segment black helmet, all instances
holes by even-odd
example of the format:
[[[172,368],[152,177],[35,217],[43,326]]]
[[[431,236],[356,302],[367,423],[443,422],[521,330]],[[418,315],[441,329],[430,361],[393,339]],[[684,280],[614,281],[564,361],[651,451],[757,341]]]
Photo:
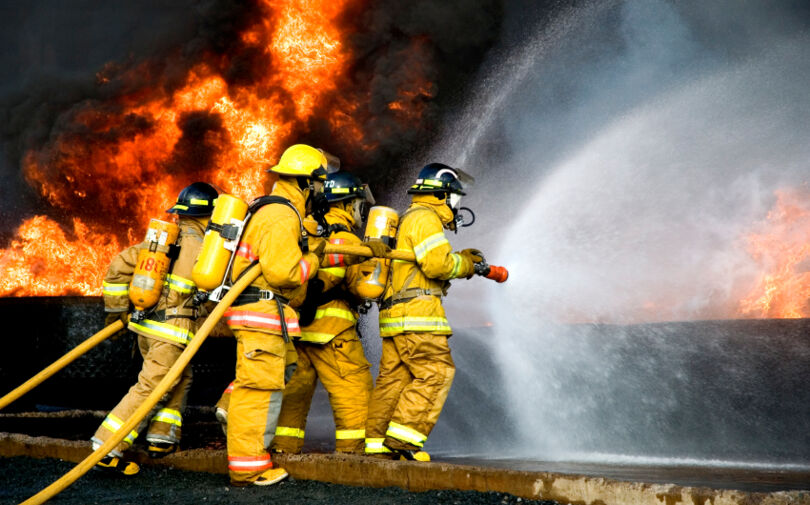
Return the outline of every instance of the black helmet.
[[[460,169],[453,168],[441,163],[431,163],[422,168],[415,182],[407,192],[410,194],[444,192],[465,195],[461,181],[467,178],[470,182],[474,180]],[[467,179],[463,182],[467,183]]]
[[[347,172],[337,172],[327,174],[327,178],[324,184],[324,193],[328,202],[332,203],[354,198],[361,198],[367,201],[372,205],[375,203],[367,184],[362,183],[359,178],[352,174]]]
[[[218,193],[214,187],[207,183],[201,182],[195,182],[185,188],[179,193],[176,204],[166,212],[191,217],[204,217],[212,214]]]

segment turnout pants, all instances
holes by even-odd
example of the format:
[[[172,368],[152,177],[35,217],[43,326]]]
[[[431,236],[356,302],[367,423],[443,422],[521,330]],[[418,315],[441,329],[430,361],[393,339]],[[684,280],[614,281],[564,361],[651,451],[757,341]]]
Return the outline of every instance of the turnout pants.
[[[138,335],[138,346],[144,361],[138,377],[138,381],[107,416],[92,438],[93,447],[97,448],[110,439],[112,435],[141,405],[164,377],[183,351],[183,347],[142,335]],[[187,397],[192,381],[192,372],[190,366],[185,369],[166,394],[150,413],[110,454],[120,457],[125,450],[129,448],[148,423],[146,439],[151,442],[179,443],[182,423],[182,414],[185,409]]]
[[[275,451],[297,453],[303,448],[306,419],[318,378],[328,393],[332,408],[336,430],[336,452],[363,454],[364,449],[365,431],[368,403],[372,387],[370,367],[354,328],[350,328],[324,344],[309,343],[296,341],[295,346],[298,356],[297,368],[284,392],[282,407],[275,439],[271,448]]]
[[[447,335],[435,335],[431,333],[407,333],[382,339],[382,353],[379,374],[370,400],[366,428],[366,454],[383,454],[391,452],[387,448],[415,450],[420,450],[438,419],[450,389],[455,372],[455,366],[451,356]]]
[[[286,344],[281,336],[242,329],[234,331],[237,342],[236,371],[228,409],[227,446],[230,479],[233,484],[246,484],[254,481],[265,471],[273,466],[268,452],[276,430],[286,380],[291,376],[295,368],[295,352],[291,344]]]

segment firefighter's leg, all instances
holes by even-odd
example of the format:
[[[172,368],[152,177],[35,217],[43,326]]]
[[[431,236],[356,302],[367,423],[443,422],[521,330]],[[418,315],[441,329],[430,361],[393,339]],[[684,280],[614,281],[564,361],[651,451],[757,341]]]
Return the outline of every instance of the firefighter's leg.
[[[449,392],[455,372],[455,368],[451,355],[447,336],[427,333],[410,333],[393,337],[394,342],[402,360],[414,378],[402,391],[386,432],[385,444],[388,448],[417,451],[421,448],[437,421]]]
[[[160,409],[151,415],[149,427],[146,437],[149,455],[153,457],[161,457],[173,452],[178,448],[181,436],[182,423],[188,396],[192,382],[192,370],[190,364],[184,370],[177,385],[167,393],[167,399]]]
[[[94,448],[101,446],[134,412],[152,392],[181,354],[183,349],[175,345],[139,335],[138,340],[139,347],[144,360],[137,382],[129,391],[119,403],[107,416],[92,438]],[[132,431],[110,454],[119,457],[133,443],[139,432],[149,420],[145,420],[137,429]],[[177,380],[171,387],[177,386]]]
[[[372,385],[370,366],[364,354],[363,348],[353,328],[345,331],[323,346],[319,346],[318,353],[311,359],[328,394],[333,411],[336,432],[335,448],[337,452],[363,454],[365,443],[365,428]]]
[[[281,408],[287,363],[291,359],[282,336],[238,329],[235,333],[237,340],[236,376],[230,402],[227,441],[230,480],[234,485],[252,484],[266,471],[273,467],[268,450],[273,440]]]
[[[283,401],[273,444],[271,450],[275,452],[300,453],[303,447],[307,413],[310,407],[313,394],[316,386],[317,376],[307,352],[308,344],[295,344],[298,358],[296,369],[284,390]]]
[[[393,456],[389,450],[385,448],[383,444],[390,421],[399,400],[401,392],[410,383],[413,378],[401,359],[392,337],[382,338],[382,351],[379,374],[369,400],[368,415],[366,426],[366,442],[365,451],[367,455]]]
[[[217,402],[215,406],[215,416],[222,428],[224,434],[227,434],[227,418],[231,395],[233,388],[233,380],[226,388]]]

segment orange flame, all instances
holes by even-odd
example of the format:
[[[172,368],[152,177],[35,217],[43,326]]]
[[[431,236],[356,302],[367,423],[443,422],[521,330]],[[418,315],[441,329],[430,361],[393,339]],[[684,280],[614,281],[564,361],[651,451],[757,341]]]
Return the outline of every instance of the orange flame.
[[[104,270],[98,265],[105,265],[120,248],[116,240],[92,232],[78,219],[73,219],[73,233],[77,238],[71,241],[62,229],[54,222],[42,216],[38,216],[23,222],[18,231],[18,238],[13,241],[10,248],[0,252],[0,271],[4,272],[3,287],[3,295],[18,295],[13,286],[31,296],[39,296],[50,295],[56,292],[63,294],[86,294],[99,292]]]
[[[52,207],[63,209],[92,209],[98,220],[73,218],[73,235],[67,235],[54,220],[40,215],[23,222],[9,248],[0,251],[0,296],[60,295],[65,294],[98,295],[105,267],[121,247],[118,237],[138,242],[150,219],[170,207],[179,189],[196,180],[207,180],[247,200],[265,192],[263,167],[276,160],[297,129],[314,115],[319,102],[336,93],[336,84],[347,70],[349,58],[336,20],[350,0],[262,0],[267,19],[259,19],[241,34],[241,42],[258,51],[268,70],[245,86],[229,85],[223,77],[216,60],[194,65],[185,77],[184,85],[169,94],[158,81],[151,88],[119,96],[100,108],[93,103],[69,117],[79,133],[62,134],[44,148],[26,153],[21,163],[27,180]],[[193,119],[201,113],[218,121],[199,141],[215,170],[180,174],[171,171],[178,148],[191,141],[184,138],[180,122]],[[341,141],[349,136],[359,143],[361,131],[350,115],[356,105],[347,103],[332,119],[341,129]],[[123,80],[150,74],[146,63],[121,75]],[[100,86],[110,82],[115,66],[110,66],[97,76]],[[117,132],[114,140],[109,140],[110,132]]]
[[[791,190],[781,190],[776,192],[777,201],[769,213],[764,224],[765,231],[748,235],[749,251],[755,261],[759,264],[763,271],[754,288],[739,304],[738,314],[745,317],[770,318],[795,318],[810,317],[810,195],[807,191]]]

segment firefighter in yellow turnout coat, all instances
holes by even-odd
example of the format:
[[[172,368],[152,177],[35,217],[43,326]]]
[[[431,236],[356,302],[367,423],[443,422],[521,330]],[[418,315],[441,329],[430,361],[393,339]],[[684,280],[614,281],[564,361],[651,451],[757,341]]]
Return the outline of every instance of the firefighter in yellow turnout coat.
[[[295,340],[298,362],[296,370],[284,393],[282,409],[273,446],[274,451],[297,453],[302,450],[307,416],[318,378],[322,382],[329,395],[333,411],[336,430],[336,451],[362,454],[364,449],[366,415],[372,383],[369,363],[366,359],[356,328],[358,316],[349,300],[357,295],[356,284],[360,278],[357,263],[361,259],[340,254],[330,254],[325,257],[318,273],[318,281],[310,284],[307,296],[307,307],[302,307],[302,320],[308,311],[311,323],[302,328],[300,337]],[[327,175],[325,194],[330,206],[325,218],[329,242],[335,244],[360,245],[361,241],[351,230],[362,225],[367,205],[375,203],[367,187],[356,177],[344,171]]]
[[[138,334],[138,346],[144,361],[137,382],[107,416],[92,438],[94,448],[100,447],[131,415],[154,389],[178,358],[197,329],[200,315],[191,303],[196,287],[191,279],[192,268],[201,248],[205,228],[218,194],[213,187],[205,183],[197,182],[187,187],[179,194],[177,202],[168,212],[179,214],[179,251],[165,280],[162,293],[156,306],[146,312],[142,320],[129,322],[128,329]],[[112,468],[126,475],[134,475],[139,469],[136,463],[122,461],[123,453],[148,423],[147,439],[149,456],[160,457],[172,452],[177,448],[180,439],[183,413],[192,379],[191,368],[187,367],[169,391],[166,400],[158,405],[145,419],[141,426],[131,433],[106,457],[99,463],[100,467]],[[146,242],[125,249],[115,257],[106,274],[103,284],[103,295],[108,325],[121,317],[125,322],[130,305],[128,291],[139,253],[146,246]]]
[[[380,307],[380,333],[383,338],[380,370],[370,402],[366,430],[366,454],[393,457],[397,455],[406,459],[419,459],[427,454],[419,452],[437,421],[450,389],[455,370],[447,340],[452,332],[440,300],[446,292],[451,279],[473,276],[475,263],[484,260],[477,251],[468,249],[454,254],[442,228],[456,229],[455,215],[463,192],[458,170],[435,162],[423,168],[416,182],[407,192],[413,194],[411,205],[401,218],[396,244],[398,250],[413,251],[417,263],[394,260],[391,276]]]
[[[293,145],[284,152],[278,164],[270,170],[279,175],[270,197],[282,197],[290,204],[270,203],[259,208],[247,224],[233,262],[232,277],[233,282],[255,261],[261,265],[262,273],[223,316],[237,338],[237,362],[228,415],[227,444],[230,480],[233,485],[271,485],[285,478],[288,474],[283,468],[273,467],[268,450],[273,440],[281,407],[283,391],[295,367],[295,353],[290,339],[301,335],[296,307],[303,301],[308,280],[315,276],[319,267],[318,255],[311,252],[304,252],[305,238],[301,217],[305,214],[308,203],[321,196],[328,162],[321,151],[305,145]]]

